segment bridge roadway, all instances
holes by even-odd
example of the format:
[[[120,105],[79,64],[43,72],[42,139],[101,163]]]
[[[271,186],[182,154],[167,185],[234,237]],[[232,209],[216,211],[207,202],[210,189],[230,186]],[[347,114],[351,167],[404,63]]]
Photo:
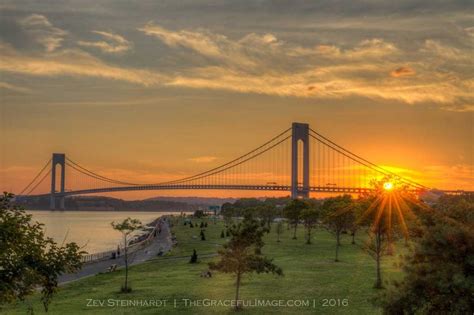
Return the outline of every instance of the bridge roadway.
[[[210,190],[242,190],[265,191],[291,191],[291,185],[220,185],[216,184],[200,185],[193,184],[191,185],[179,184],[181,185],[144,185],[101,188],[89,189],[70,191],[65,191],[64,193],[58,192],[53,195],[56,197],[63,197],[75,195],[94,194],[99,193],[132,191],[155,190],[203,190],[201,189]],[[338,187],[335,186],[309,186],[309,192],[347,193],[360,193],[372,191],[371,188]],[[44,197],[52,195],[48,193],[48,194],[35,195],[29,197]],[[303,191],[303,186],[299,188]]]
[[[224,185],[214,184],[202,185],[192,184],[188,185],[184,184],[168,185],[162,184],[160,185],[142,185],[130,186],[112,187],[89,189],[60,192],[55,193],[53,197],[64,197],[76,195],[95,194],[99,193],[133,191],[156,190],[240,190],[265,191],[286,191],[291,192],[291,185]],[[356,194],[369,192],[374,190],[372,188],[356,187],[321,186],[320,186],[309,186],[309,192],[320,193],[341,193]],[[474,191],[456,190],[437,190],[435,189],[431,191],[453,195],[466,194],[473,195]],[[47,194],[33,195],[27,197],[47,197],[52,195],[49,193]],[[412,189],[412,191],[419,193],[426,191],[421,189]],[[299,187],[302,192],[304,187]],[[16,196],[20,198],[24,196]]]

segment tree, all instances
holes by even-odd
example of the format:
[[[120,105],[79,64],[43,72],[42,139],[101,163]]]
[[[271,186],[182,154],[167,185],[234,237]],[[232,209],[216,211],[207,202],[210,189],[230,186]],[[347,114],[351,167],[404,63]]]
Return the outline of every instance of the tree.
[[[221,207],[221,212],[220,212],[223,217],[224,221],[226,226],[230,226],[232,223],[232,219],[234,215],[234,208],[232,204],[228,202],[225,202]]]
[[[202,210],[196,210],[193,215],[196,218],[201,218],[205,216],[204,211]]]
[[[329,232],[335,236],[336,240],[335,262],[339,261],[338,257],[340,244],[340,237],[342,232],[346,230],[351,228],[354,224],[355,220],[353,209],[354,203],[350,195],[340,196],[331,198],[327,198],[324,202],[322,206],[323,216],[323,221],[324,225]]]
[[[225,238],[225,235],[224,230],[222,230],[220,236],[221,238]]]
[[[204,232],[204,230],[201,230],[200,235],[202,241],[205,241],[206,240]]]
[[[293,226],[294,230],[293,239],[297,239],[296,234],[297,228],[302,210],[305,209],[309,208],[309,204],[305,201],[300,199],[293,199],[287,204],[283,210],[283,212],[284,216],[288,219],[289,223]]]
[[[393,181],[389,178],[385,178],[380,181],[373,182],[374,189],[369,193],[363,196],[359,201],[362,206],[362,215],[357,219],[357,223],[363,225],[368,226],[369,240],[363,247],[376,262],[376,281],[374,287],[379,289],[382,288],[381,263],[382,257],[391,253],[386,249],[390,249],[391,245],[399,230],[404,234],[406,239],[408,236],[407,223],[414,219],[413,209],[422,206],[413,194],[410,192],[405,184]],[[384,189],[386,182],[391,184],[391,189]]]
[[[271,229],[271,224],[275,218],[277,213],[276,214],[276,209],[273,205],[269,204],[265,204],[263,205],[258,207],[257,209],[259,216],[263,222],[264,222],[267,227],[268,231],[272,230]]]
[[[221,259],[217,262],[213,262],[209,263],[210,269],[233,274],[236,276],[235,309],[241,309],[240,292],[239,294],[242,277],[247,273],[271,273],[279,275],[283,274],[281,268],[273,264],[272,260],[260,254],[255,253],[264,245],[262,238],[264,233],[266,233],[266,229],[261,226],[258,221],[247,215],[243,221],[236,226],[231,228],[230,232],[232,236],[228,243],[224,244],[222,248],[217,251]]]
[[[319,209],[318,209],[314,207],[310,207],[302,210],[300,216],[303,221],[304,226],[307,232],[306,237],[306,244],[311,244],[311,230],[317,225],[319,216],[320,214]]]
[[[382,292],[376,300],[377,304],[382,306],[386,314],[474,314],[474,300],[472,296],[474,289],[474,200],[466,196],[445,197],[434,208],[418,215],[420,232],[415,238],[413,251],[404,256],[402,267],[405,277],[400,281],[393,281],[386,292]]]
[[[193,253],[190,259],[190,263],[195,264],[193,263],[197,263],[198,258],[197,253],[195,249],[193,249]]]
[[[53,296],[58,291],[58,278],[62,273],[75,272],[82,267],[81,256],[86,253],[81,251],[76,243],[69,243],[60,246],[52,239],[45,236],[43,223],[32,222],[32,216],[25,213],[20,207],[11,205],[13,194],[5,193],[0,198],[0,304],[9,303],[18,300],[23,300],[29,295],[33,293],[37,287],[41,287],[41,298],[45,311],[48,311],[49,304]]]
[[[128,284],[129,263],[133,260],[133,257],[129,255],[128,251],[129,247],[129,242],[128,238],[130,235],[132,233],[143,228],[142,223],[137,219],[131,219],[130,217],[118,223],[112,222],[111,224],[114,229],[122,233],[124,246],[124,251],[125,275],[124,285],[121,289],[122,293],[127,293],[131,291]]]
[[[280,237],[284,230],[284,228],[282,220],[279,220],[276,227],[277,238],[277,242],[281,242]]]

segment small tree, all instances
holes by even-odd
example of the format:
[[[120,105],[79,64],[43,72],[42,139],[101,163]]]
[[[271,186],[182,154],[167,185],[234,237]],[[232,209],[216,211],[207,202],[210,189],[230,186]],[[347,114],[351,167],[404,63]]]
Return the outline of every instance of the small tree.
[[[350,228],[354,225],[355,219],[353,211],[353,201],[351,195],[340,196],[326,199],[322,205],[323,215],[323,219],[324,225],[329,232],[335,236],[336,240],[336,247],[335,262],[339,261],[338,257],[340,244],[340,237],[342,232]]]
[[[282,220],[279,220],[276,227],[277,238],[277,242],[281,242],[280,237],[284,230],[284,226]]]
[[[200,235],[202,241],[205,241],[206,240],[204,232],[204,230],[201,230]]]
[[[263,205],[258,207],[257,210],[259,216],[266,226],[269,232],[271,231],[271,225],[276,216],[276,209],[273,205],[269,204],[265,204]]]
[[[311,244],[311,230],[317,225],[319,216],[320,215],[319,210],[313,207],[309,208],[306,208],[301,211],[301,215],[300,216],[304,223],[304,226],[307,232],[306,237],[306,244]]]
[[[134,232],[143,228],[142,223],[137,219],[132,219],[129,217],[123,221],[118,223],[112,222],[111,224],[114,229],[122,233],[124,246],[124,251],[125,275],[124,285],[121,289],[122,293],[127,293],[131,291],[128,284],[129,263],[133,260],[133,256],[130,255],[128,251],[129,247],[129,241],[128,237]]]
[[[191,227],[189,228],[194,228],[194,226],[192,222],[190,222],[189,226]]]
[[[41,290],[41,299],[44,309],[48,311],[49,304],[53,296],[58,291],[58,277],[62,274],[68,272],[75,272],[82,267],[81,257],[85,252],[81,251],[76,243],[68,243],[60,247],[50,238],[45,236],[43,225],[37,222],[32,222],[32,216],[27,214],[20,208],[11,204],[13,194],[5,193],[0,198],[0,304],[13,302],[17,300],[24,300],[26,296],[31,295],[39,286]],[[29,312],[34,312],[31,307]]]
[[[285,216],[288,220],[289,224],[290,224],[294,227],[293,239],[297,239],[296,234],[298,224],[300,220],[300,216],[302,211],[305,209],[309,208],[309,204],[305,201],[300,199],[293,199],[295,200],[291,200],[283,210],[284,217]]]
[[[222,230],[220,236],[221,238],[225,238],[225,235],[224,230]]]
[[[191,264],[197,263],[198,258],[197,253],[195,249],[193,249],[193,253],[190,259],[190,262],[188,263],[193,263]]]
[[[262,237],[266,231],[254,218],[246,217],[243,222],[230,230],[232,237],[228,243],[223,246],[218,252],[220,259],[218,262],[213,262],[209,263],[210,269],[217,270],[226,273],[230,273],[236,275],[236,291],[235,298],[236,304],[235,309],[241,309],[240,296],[239,292],[242,278],[245,273],[271,273],[279,275],[283,274],[281,268],[277,267],[271,260],[265,257],[260,254],[256,254],[257,249],[260,249],[263,245]]]

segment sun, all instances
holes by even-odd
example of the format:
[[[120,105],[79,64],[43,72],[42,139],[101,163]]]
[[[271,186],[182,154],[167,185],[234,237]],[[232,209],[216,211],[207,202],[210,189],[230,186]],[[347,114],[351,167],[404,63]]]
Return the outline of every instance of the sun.
[[[388,191],[393,189],[394,186],[392,182],[386,182],[383,184],[383,188]]]

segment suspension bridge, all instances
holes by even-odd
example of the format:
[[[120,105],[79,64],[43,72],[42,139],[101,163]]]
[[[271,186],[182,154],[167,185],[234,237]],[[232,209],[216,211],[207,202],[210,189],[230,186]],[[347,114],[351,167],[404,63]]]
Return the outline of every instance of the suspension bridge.
[[[342,147],[303,123],[294,123],[290,127],[258,147],[228,162],[203,172],[181,178],[154,183],[138,183],[105,175],[87,168],[63,153],[53,153],[52,157],[24,189],[18,194],[16,198],[50,197],[50,209],[64,209],[66,196],[129,191],[158,190],[177,190],[181,189],[196,190],[206,189],[211,190],[237,190],[282,191],[290,192],[292,198],[308,198],[311,193],[343,193],[358,194],[371,191],[373,181],[385,178],[391,178],[415,191],[424,191],[430,189],[412,180],[395,174]],[[461,191],[444,191],[454,193]]]

